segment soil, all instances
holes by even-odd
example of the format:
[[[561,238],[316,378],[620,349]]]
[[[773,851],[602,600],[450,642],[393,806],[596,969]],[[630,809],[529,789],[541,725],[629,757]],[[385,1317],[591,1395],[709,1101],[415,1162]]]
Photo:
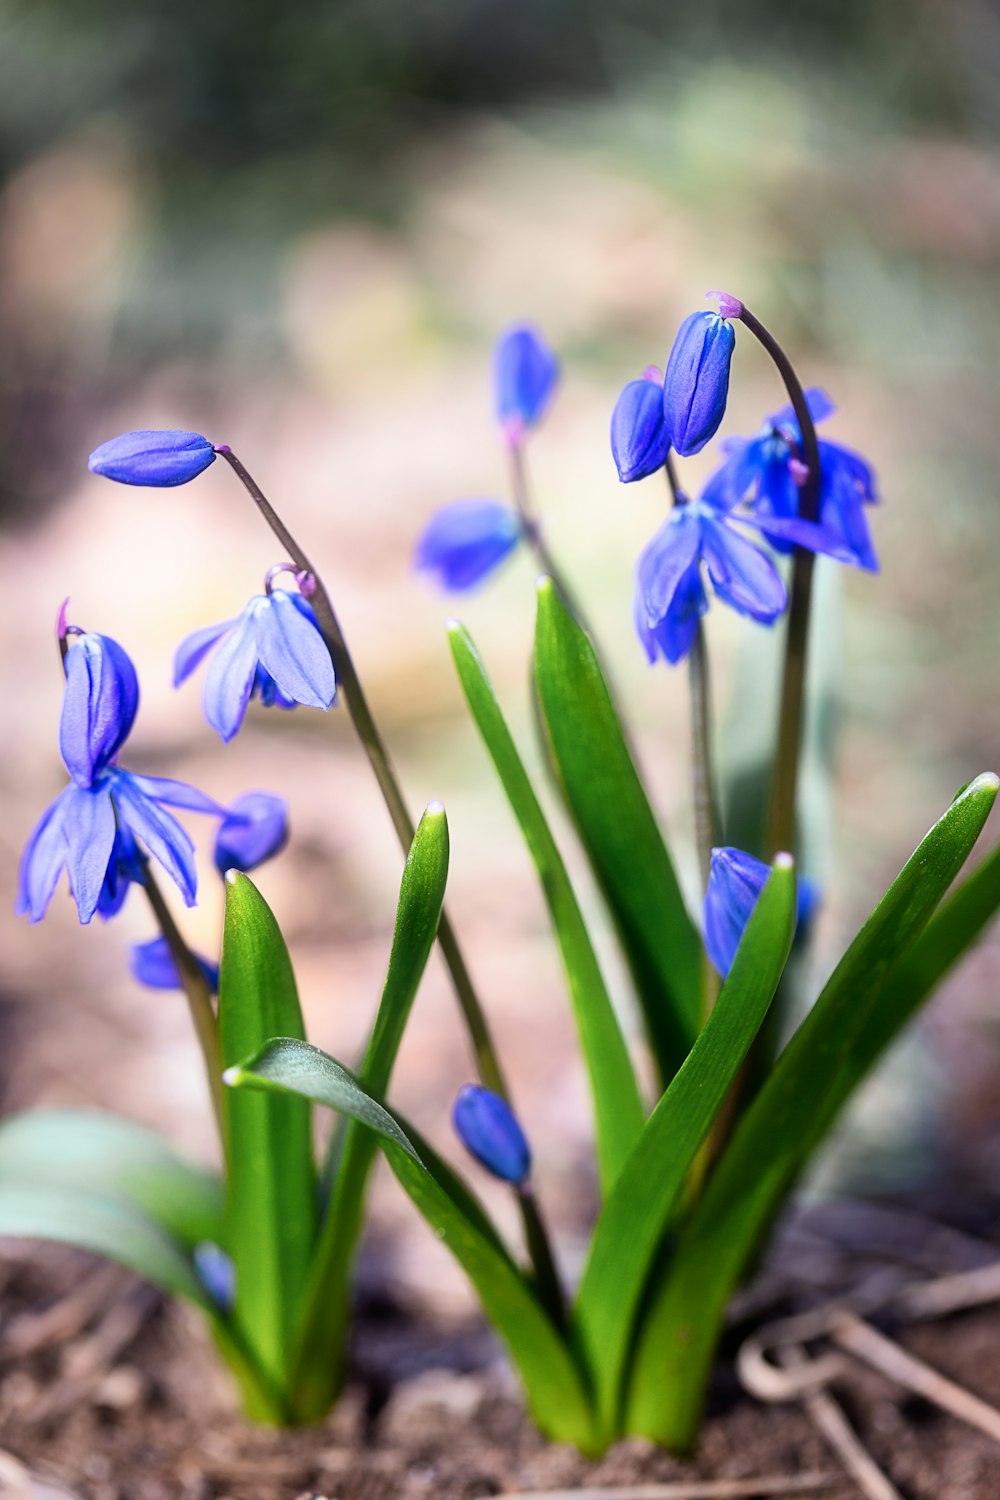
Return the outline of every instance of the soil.
[[[288,1500],[307,1495],[352,1500],[467,1500],[504,1493],[660,1484],[682,1480],[762,1479],[759,1496],[821,1494],[829,1500],[855,1500],[860,1493],[801,1407],[761,1405],[740,1390],[730,1358],[737,1341],[755,1322],[842,1294],[846,1284],[863,1294],[881,1279],[967,1269],[996,1260],[994,1243],[913,1212],[863,1204],[801,1214],[785,1231],[761,1278],[737,1303],[733,1328],[714,1380],[700,1450],[683,1462],[641,1440],[622,1441],[596,1464],[538,1437],[527,1420],[513,1378],[487,1331],[467,1318],[442,1324],[421,1307],[398,1305],[361,1294],[350,1385],[334,1414],[321,1426],[286,1433],[249,1427],[233,1408],[231,1391],[195,1316],[126,1274],[74,1251],[6,1242],[0,1264],[4,1314],[0,1332],[0,1496],[50,1500],[66,1494],[88,1500]],[[834,1390],[858,1437],[906,1500],[996,1500],[1000,1493],[1000,1445],[858,1364]],[[1000,1403],[1000,1308],[994,1305],[906,1329],[883,1324],[900,1343],[988,1402]]]

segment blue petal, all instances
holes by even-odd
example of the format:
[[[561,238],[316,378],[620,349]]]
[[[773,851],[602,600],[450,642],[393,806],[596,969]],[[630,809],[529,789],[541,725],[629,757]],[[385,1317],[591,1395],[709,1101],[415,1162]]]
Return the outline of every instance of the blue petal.
[[[666,614],[654,627],[648,623],[641,596],[637,594],[635,614],[636,629],[652,664],[660,654],[672,665],[686,657],[693,645],[699,621],[709,608],[701,573],[700,561],[696,559],[681,579]]]
[[[836,412],[836,407],[827,393],[820,387],[809,387],[804,392],[807,407],[814,424],[818,425]],[[791,429],[797,439],[801,437],[799,426],[793,406],[789,403],[771,415],[767,420],[770,426]]]
[[[334,670],[329,651],[310,611],[308,615],[296,606],[289,592],[277,590],[252,603],[250,607],[255,619],[258,658],[261,666],[269,673],[286,696],[305,706],[328,709],[335,696],[336,686]]]
[[[103,443],[90,455],[88,466],[92,472],[122,483],[141,486],[170,487],[185,483],[194,478],[212,463],[217,455],[208,439],[199,434],[176,430],[142,430],[127,433]]]
[[[257,696],[265,707],[278,707],[284,710],[291,710],[298,706],[295,700],[283,693],[271,675],[258,665],[251,694],[252,698]]]
[[[715,591],[730,607],[762,623],[771,623],[785,610],[787,599],[785,587],[773,564],[767,556],[728,524],[704,514],[701,520],[703,554]]]
[[[179,687],[197,667],[207,654],[237,623],[234,618],[220,623],[202,628],[187,635],[175,651],[173,685]]]
[[[705,947],[711,961],[722,977],[727,977],[743,934],[757,900],[770,873],[769,865],[733,847],[712,849],[710,876],[704,904]]]
[[[162,866],[179,887],[187,905],[194,905],[197,881],[192,840],[180,824],[143,791],[138,779],[126,772],[116,768],[111,774],[115,804],[120,820]]]
[[[60,723],[60,750],[67,769],[79,786],[88,787],[115,757],[132,729],[139,701],[139,686],[134,666],[123,648],[114,639],[93,633],[84,633],[69,649],[66,659],[66,681]]]
[[[209,815],[223,817],[227,815],[228,809],[191,785],[174,779],[144,776],[128,772],[131,781],[143,794],[163,804]]]
[[[555,355],[536,329],[526,324],[509,329],[499,340],[494,350],[494,375],[497,418],[503,425],[513,420],[530,427],[538,423],[544,414],[558,379],[559,367]]]
[[[111,855],[97,906],[97,914],[105,921],[116,915],[123,905],[132,883],[145,885],[145,860],[128,828],[118,827]]]
[[[88,788],[70,786],[63,813],[67,872],[71,890],[76,902],[81,923],[89,923],[98,905],[114,846],[116,826],[108,776],[102,782]]]
[[[621,482],[628,483],[645,478],[663,467],[670,447],[670,437],[664,420],[662,387],[658,384],[644,378],[628,382],[620,394],[612,415],[610,432],[612,452]]]
[[[44,916],[66,862],[64,819],[66,804],[73,788],[67,786],[55,801],[45,810],[28,839],[20,863],[16,911],[18,915],[28,915],[32,922],[37,922]]]
[[[468,1085],[461,1090],[453,1108],[453,1125],[462,1142],[474,1157],[493,1174],[506,1182],[522,1183],[530,1172],[531,1158],[529,1146],[518,1121],[505,1101],[493,1092],[476,1085]]]
[[[447,590],[456,592],[472,588],[489,575],[516,547],[522,536],[521,523],[516,511],[507,504],[488,499],[463,499],[445,505],[433,516],[417,544],[414,560],[415,568],[437,574],[439,584]]]
[[[130,950],[130,972],[137,982],[149,988],[168,990],[184,989],[180,975],[166,939],[161,936],[142,944],[133,945]],[[218,992],[219,968],[196,953],[195,959],[213,995]]]
[[[254,683],[258,659],[256,622],[250,610],[256,598],[239,618],[233,631],[215,653],[206,674],[203,695],[203,705],[207,720],[226,743],[232,739],[242,723]]]
[[[646,614],[647,624],[654,628],[666,615],[679,588],[699,554],[701,545],[701,531],[698,517],[690,505],[682,505],[674,508],[668,519],[640,556],[638,567],[638,583]]]
[[[732,355],[735,344],[735,334],[731,325],[713,312],[695,312],[681,325],[668,359],[664,382],[664,414],[671,445],[679,455],[688,456],[699,452],[718,429],[726,408]]]
[[[223,1313],[229,1313],[234,1306],[236,1294],[236,1267],[231,1257],[217,1243],[210,1241],[203,1241],[195,1245],[192,1255],[197,1275],[207,1293]]]
[[[265,792],[256,791],[243,794],[234,801],[216,834],[214,860],[221,875],[234,868],[246,873],[280,852],[288,838],[288,809],[284,798]]]

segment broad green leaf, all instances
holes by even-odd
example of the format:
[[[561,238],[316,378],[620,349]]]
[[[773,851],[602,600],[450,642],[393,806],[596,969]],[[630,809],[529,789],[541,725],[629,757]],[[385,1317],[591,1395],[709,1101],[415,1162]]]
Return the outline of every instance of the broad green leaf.
[[[447,1245],[473,1282],[487,1316],[506,1345],[522,1377],[534,1419],[543,1432],[560,1441],[573,1443],[586,1452],[595,1452],[593,1421],[582,1379],[569,1350],[491,1228],[483,1212],[453,1172],[409,1126],[369,1096],[334,1059],[300,1042],[281,1040],[270,1045],[227,1078],[235,1088],[286,1089],[338,1110],[345,1109],[378,1133],[380,1145],[396,1177],[438,1237]]]
[[[466,698],[525,838],[540,878],[567,974],[580,1042],[594,1101],[599,1169],[604,1192],[609,1191],[642,1129],[644,1113],[631,1061],[567,872],[474,645],[463,627],[456,625],[449,629],[452,652]]]
[[[595,653],[586,634],[564,605],[550,579],[540,580],[535,648],[535,673],[551,751],[569,809],[620,936],[641,1006],[650,1043],[664,1084],[672,1077],[692,1046],[699,1024],[701,946],[699,936],[688,914],[664,840],[631,757]]]
[[[309,1104],[303,1100],[231,1092],[226,1097],[228,1188],[228,1245],[236,1266],[237,1296],[233,1322],[257,1363],[277,1389],[285,1391],[297,1315],[308,1274],[316,1233],[316,1187]],[[226,910],[220,983],[219,1020],[223,1062],[227,1068],[259,1049],[272,1035],[305,1036],[291,962],[275,918],[250,879],[234,870],[226,876]]]
[[[319,1419],[328,1409],[342,1381],[350,1292],[350,1272],[360,1233],[367,1182],[377,1148],[372,1132],[347,1121],[336,1162],[336,1171],[321,1228],[300,1319],[292,1382],[292,1401],[300,1420]],[[386,1092],[405,1027],[436,934],[445,892],[449,855],[448,825],[443,806],[430,804],[418,826],[404,867],[387,976],[360,1077],[368,1093],[379,1098]]]
[[[963,791],[921,843],[844,956],[739,1125],[679,1235],[676,1252],[655,1289],[642,1329],[633,1366],[626,1428],[684,1451],[695,1441],[705,1386],[729,1297],[807,1159],[874,1058],[861,1040],[867,1027],[880,1029],[880,1047],[895,1033],[880,1017],[883,998],[893,1005],[892,973],[903,957],[911,951],[974,844],[996,796],[998,778],[984,774]]]
[[[213,1310],[183,1246],[139,1209],[123,1200],[72,1186],[4,1179],[0,1184],[0,1236],[31,1237],[59,1242],[112,1259],[172,1294],[182,1296],[212,1315]]]
[[[699,1148],[715,1120],[774,995],[790,949],[795,925],[795,876],[790,858],[780,856],[756,905],[719,998],[693,1048],[650,1117],[598,1221],[575,1308],[575,1330],[590,1368],[598,1414],[608,1441],[617,1434],[624,1368],[633,1337],[635,1315],[650,1271]]]
[[[226,1242],[222,1185],[216,1174],[183,1160],[152,1131],[108,1113],[42,1109],[12,1117],[0,1124],[0,1186],[21,1182],[41,1188],[67,1188],[119,1198],[150,1216],[162,1230],[190,1248],[201,1241]]]

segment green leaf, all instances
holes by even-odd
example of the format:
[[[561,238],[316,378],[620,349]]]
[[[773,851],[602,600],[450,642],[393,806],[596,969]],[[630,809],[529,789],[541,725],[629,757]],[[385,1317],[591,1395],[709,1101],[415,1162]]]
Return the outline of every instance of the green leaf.
[[[0,1124],[0,1186],[18,1182],[46,1188],[66,1188],[118,1198],[147,1214],[165,1232],[190,1248],[202,1240],[226,1244],[222,1184],[217,1174],[183,1160],[153,1131],[110,1114],[72,1110],[43,1109],[14,1116]]]
[[[233,1322],[257,1363],[277,1390],[285,1390],[298,1310],[306,1283],[316,1234],[316,1187],[309,1106],[304,1100],[232,1093],[226,1095],[228,1190],[228,1244],[236,1266],[237,1296]],[[220,1037],[224,1064],[228,1067],[256,1051],[273,1035],[305,1036],[291,962],[274,916],[248,877],[233,870],[226,876],[226,907],[219,1000]]]
[[[702,1032],[650,1118],[597,1223],[575,1309],[575,1330],[591,1371],[598,1414],[608,1441],[618,1433],[624,1367],[633,1341],[635,1315],[655,1257],[676,1208],[688,1172],[724,1101],[773,997],[790,950],[795,925],[796,885],[791,859],[780,855],[752,914],[727,979]]]
[[[687,912],[668,851],[634,765],[592,645],[559,596],[550,579],[539,582],[535,654],[535,672],[551,750],[569,810],[617,928],[639,998],[652,1051],[664,1083],[672,1077],[692,1046],[699,1024],[701,946],[699,936]]]
[[[543,1432],[560,1441],[574,1443],[587,1453],[595,1451],[592,1415],[580,1374],[568,1349],[469,1192],[414,1130],[369,1096],[342,1065],[319,1050],[292,1040],[279,1040],[242,1065],[228,1080],[237,1088],[287,1089],[323,1105],[346,1111],[378,1133],[380,1146],[398,1180],[438,1237],[447,1245],[473,1282],[485,1312],[507,1346],[523,1380],[534,1419]]]
[[[479,655],[464,628],[456,624],[448,630],[452,651],[466,698],[523,833],[540,878],[568,978],[578,1032],[594,1100],[599,1168],[604,1191],[608,1192],[642,1129],[644,1113],[631,1061],[563,861],[506,724]]]
[[[303,1303],[293,1369],[292,1390],[293,1407],[299,1420],[318,1420],[330,1406],[342,1382],[350,1293],[350,1272],[360,1234],[366,1188],[377,1147],[371,1131],[349,1123],[341,1141],[336,1170]],[[436,934],[445,893],[449,858],[448,824],[443,807],[432,803],[419,823],[404,867],[387,976],[361,1073],[362,1085],[377,1098],[386,1092],[402,1036]]]
[[[36,1183],[5,1179],[0,1184],[0,1235],[36,1238],[62,1243],[113,1259],[171,1294],[182,1296],[212,1315],[212,1308],[184,1248],[140,1209],[120,1199],[63,1184]]]
[[[681,1229],[676,1252],[653,1296],[636,1351],[626,1428],[683,1451],[691,1447],[696,1437],[705,1386],[729,1298],[805,1162],[874,1058],[862,1037],[868,1027],[880,1028],[877,1045],[884,1046],[896,1029],[882,1018],[882,1000],[893,1004],[892,972],[913,948],[978,837],[1000,785],[994,775],[984,775],[970,785],[929,832],[849,948],[734,1133],[704,1192]],[[896,1012],[900,1025],[909,1010]]]

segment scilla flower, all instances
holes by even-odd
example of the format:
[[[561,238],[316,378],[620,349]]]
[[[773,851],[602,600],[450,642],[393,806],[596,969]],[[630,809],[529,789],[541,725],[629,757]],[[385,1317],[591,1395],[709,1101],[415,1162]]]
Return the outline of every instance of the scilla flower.
[[[878,499],[873,471],[863,457],[836,443],[820,439],[820,503],[818,524],[799,517],[799,494],[805,476],[801,432],[791,405],[769,416],[754,438],[729,438],[722,445],[728,459],[710,481],[706,491],[716,503],[730,510],[742,502],[749,502],[752,520],[779,551],[790,551],[796,544],[870,571],[877,571],[879,566],[869,532],[864,506]],[[813,422],[820,423],[836,410],[826,392],[814,387],[804,393]]]
[[[680,456],[694,455],[701,450],[718,429],[726,408],[731,362],[736,336],[731,324],[718,314],[705,311],[692,313],[682,324],[668,358],[663,387],[664,418],[670,445]]]
[[[419,570],[434,574],[442,587],[451,592],[463,591],[474,587],[494,571],[516,547],[523,535],[523,525],[513,506],[489,499],[464,499],[447,504],[434,515],[418,541],[414,557],[414,566]]]
[[[206,675],[203,700],[207,720],[227,743],[240,729],[251,696],[259,695],[266,706],[292,707],[297,704],[328,710],[335,697],[336,684],[332,662],[308,600],[299,593],[269,588],[270,575],[263,594],[253,596],[240,616],[193,632],[177,648],[174,665],[174,686],[180,686],[214,647],[215,653]]]
[[[703,564],[716,594],[737,612],[771,625],[786,608],[786,589],[771,560],[735,528],[727,514],[705,501],[679,503],[639,559],[635,613],[636,628],[651,663],[661,654],[670,664],[680,661],[691,649],[699,620],[709,607],[702,574]]]
[[[658,370],[651,367],[641,379],[630,381],[621,392],[611,418],[611,448],[620,479],[623,483],[633,482],[649,476],[663,467],[670,448],[670,436],[665,419],[662,387]]]
[[[161,936],[141,944],[133,945],[130,950],[130,972],[137,982],[148,988],[167,990],[179,990],[184,987],[166,938]],[[194,956],[211,992],[216,995],[219,985],[219,967],[198,955]]]
[[[194,904],[196,885],[193,844],[187,833],[165,808],[174,807],[219,815],[224,809],[192,787],[172,780],[134,775],[116,765],[117,754],[132,727],[139,697],[134,668],[119,644],[106,637],[82,632],[67,654],[65,691],[60,726],[60,751],[72,780],[37,823],[22,856],[16,909],[36,922],[44,916],[62,872],[66,871],[82,924],[88,923],[100,905],[105,916],[118,909],[143,849],[158,861],[177,884],[188,905]]]
[[[478,1085],[467,1085],[460,1091],[453,1108],[453,1125],[461,1141],[473,1156],[496,1177],[518,1185],[528,1177],[531,1165],[530,1149],[519,1123],[507,1103],[495,1093]]]
[[[232,803],[217,830],[214,849],[215,866],[223,876],[232,868],[247,874],[281,851],[288,839],[288,806],[283,798],[266,792],[253,791],[241,795]]]
[[[712,850],[709,882],[704,904],[705,947],[711,961],[721,976],[727,977],[752,912],[771,872],[769,865],[734,847],[720,847]],[[797,886],[797,929],[800,934],[814,915],[819,903],[819,893],[814,883],[800,877]]]
[[[536,425],[545,413],[558,380],[558,362],[553,352],[536,329],[527,325],[511,327],[498,341],[494,351],[494,376],[497,419],[512,441],[519,441],[525,430]]]
[[[130,432],[112,439],[99,446],[90,456],[87,467],[94,473],[124,484],[154,487],[171,487],[186,483],[196,477],[214,461],[217,454],[213,444],[201,434],[176,430],[143,430]]]

